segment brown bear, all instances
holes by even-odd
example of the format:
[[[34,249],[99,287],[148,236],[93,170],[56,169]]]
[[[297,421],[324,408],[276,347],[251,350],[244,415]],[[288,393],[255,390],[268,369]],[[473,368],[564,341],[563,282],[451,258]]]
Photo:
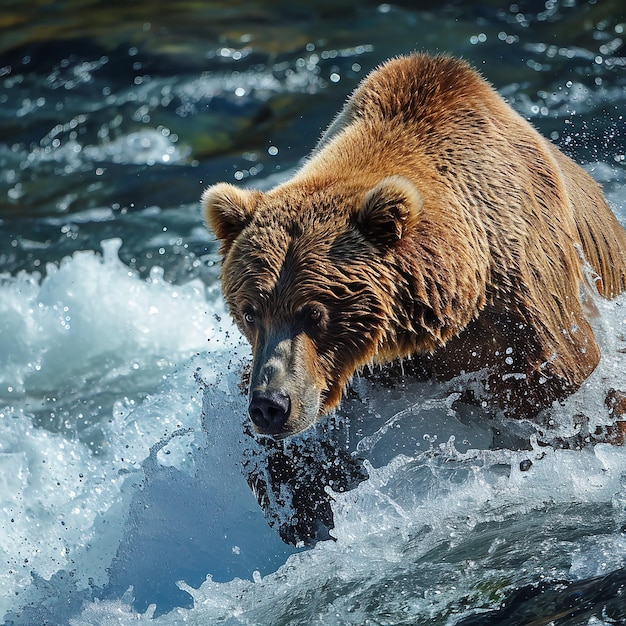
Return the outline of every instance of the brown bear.
[[[610,299],[626,289],[626,233],[609,208],[598,185],[586,172],[552,145],[508,105],[486,81],[464,61],[444,56],[413,55],[389,60],[365,78],[294,177],[267,192],[244,190],[223,182],[208,188],[202,197],[206,221],[221,243],[223,292],[232,316],[253,347],[249,412],[257,432],[280,437],[304,430],[322,414],[337,406],[350,379],[366,366],[412,357],[431,377],[443,379],[478,371],[487,398],[513,416],[532,416],[576,390],[595,368],[601,355],[585,313],[594,307],[589,286]]]

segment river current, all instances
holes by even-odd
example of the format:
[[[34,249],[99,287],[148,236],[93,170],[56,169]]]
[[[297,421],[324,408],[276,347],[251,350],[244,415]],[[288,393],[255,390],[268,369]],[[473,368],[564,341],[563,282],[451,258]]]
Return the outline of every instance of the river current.
[[[557,444],[576,434],[581,414],[594,426],[611,420],[603,400],[609,389],[626,385],[626,297],[596,303],[600,314],[593,321],[603,352],[602,362],[580,391],[554,412],[552,427],[538,434],[527,425],[484,420],[458,408],[452,387],[402,379],[395,387],[359,378],[341,409],[276,453],[296,451],[314,465],[307,481],[328,470],[328,445],[342,452],[331,464],[345,463],[353,479],[331,481],[324,494],[333,528],[316,543],[284,542],[280,531],[290,519],[277,500],[266,517],[247,482],[266,458],[268,448],[248,435],[241,379],[250,351],[231,322],[219,293],[217,246],[202,223],[198,200],[206,185],[222,180],[265,189],[294,171],[360,79],[387,57],[416,50],[459,54],[476,66],[523,116],[597,178],[621,223],[626,224],[626,15],[622,2],[607,0],[497,3],[245,2],[109,3],[61,2],[5,2],[0,12],[0,584],[0,620],[8,625],[245,624],[593,625],[626,623],[626,449],[606,444],[563,447]]]

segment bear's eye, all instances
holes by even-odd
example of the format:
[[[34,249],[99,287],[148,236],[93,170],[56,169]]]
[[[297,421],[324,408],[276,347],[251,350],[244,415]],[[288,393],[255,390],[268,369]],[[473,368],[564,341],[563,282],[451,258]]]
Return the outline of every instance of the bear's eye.
[[[316,323],[320,321],[322,317],[322,313],[320,309],[315,307],[312,307],[309,312],[309,320],[312,322]]]
[[[325,311],[323,306],[317,305],[312,305],[306,308],[303,312],[305,321],[311,328],[321,326],[326,318]]]
[[[244,320],[247,324],[252,325],[255,323],[255,316],[253,312],[249,311],[244,311],[243,316]]]
[[[299,309],[296,313],[295,322],[303,327],[312,331],[322,325],[326,318],[326,313],[323,305],[315,304],[307,305]]]

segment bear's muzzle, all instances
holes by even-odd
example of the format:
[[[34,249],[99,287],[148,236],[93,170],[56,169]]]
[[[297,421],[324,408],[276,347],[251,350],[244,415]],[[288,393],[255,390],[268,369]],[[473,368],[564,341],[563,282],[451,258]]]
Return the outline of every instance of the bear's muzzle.
[[[256,390],[252,391],[248,410],[250,417],[258,432],[271,435],[279,435],[283,433],[285,425],[289,417],[291,405],[290,397],[278,391],[272,390]]]
[[[308,427],[317,420],[320,410],[323,381],[317,381],[311,367],[317,360],[312,343],[304,333],[293,334],[287,331],[274,331],[257,337],[253,351],[253,364],[249,392],[249,414],[257,433],[280,438],[300,432]]]

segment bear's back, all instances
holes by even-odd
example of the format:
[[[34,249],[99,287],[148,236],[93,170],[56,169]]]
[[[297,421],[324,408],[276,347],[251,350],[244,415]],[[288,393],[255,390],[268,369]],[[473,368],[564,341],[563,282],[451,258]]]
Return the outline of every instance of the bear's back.
[[[431,57],[419,54],[390,60],[365,79],[353,96],[353,114],[357,117],[408,123],[422,122],[426,119],[433,119],[457,108],[466,108],[470,101],[473,105],[484,100],[484,90],[491,90],[487,83],[466,63],[462,60],[445,56]]]
[[[368,131],[379,129],[410,129],[414,136],[433,141],[440,132],[450,129],[453,118],[464,125],[476,122],[478,126],[486,119],[494,116],[507,118],[513,113],[485,80],[464,61],[446,56],[431,57],[423,54],[414,54],[406,57],[399,57],[386,62],[362,81],[337,117],[322,136],[312,155],[313,157],[343,130],[362,122],[368,127]]]

